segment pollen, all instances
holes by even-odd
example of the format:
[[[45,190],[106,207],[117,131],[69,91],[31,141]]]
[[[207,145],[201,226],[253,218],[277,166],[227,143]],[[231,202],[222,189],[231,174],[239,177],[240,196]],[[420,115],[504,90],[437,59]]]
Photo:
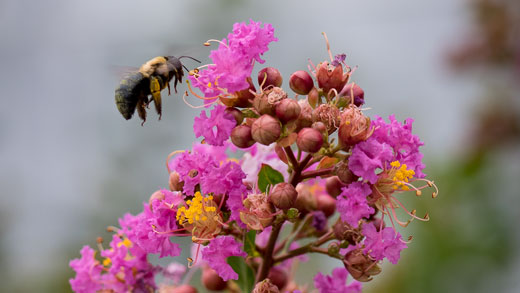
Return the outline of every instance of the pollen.
[[[132,246],[132,242],[127,238],[123,238],[125,239],[123,241],[118,243],[118,247],[120,247],[124,245],[125,246],[128,248],[130,248]]]
[[[193,199],[186,201],[188,208],[184,207],[180,207],[177,212],[176,218],[180,223],[184,223],[193,224],[194,222],[203,221],[203,222],[208,220],[208,213],[216,212],[216,207],[209,205],[209,203],[213,200],[213,196],[208,196],[203,198],[200,192],[196,192]]]
[[[409,187],[405,184],[409,182],[409,181],[415,174],[414,170],[408,169],[406,164],[402,164],[401,165],[399,161],[394,161],[389,164],[393,167],[392,168],[391,172],[393,176],[392,179],[393,183],[393,187],[396,191],[397,189],[404,190],[409,190]]]
[[[109,258],[105,258],[103,261],[103,265],[106,267],[110,265],[111,263],[111,259]]]

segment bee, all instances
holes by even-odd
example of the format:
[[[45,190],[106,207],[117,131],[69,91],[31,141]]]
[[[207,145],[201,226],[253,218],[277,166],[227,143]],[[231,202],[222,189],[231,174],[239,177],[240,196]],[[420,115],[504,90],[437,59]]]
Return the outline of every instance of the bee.
[[[162,114],[162,110],[161,91],[167,87],[169,96],[171,94],[170,87],[170,81],[174,78],[174,89],[177,94],[177,82],[182,83],[182,79],[184,75],[183,68],[189,71],[181,62],[180,59],[185,58],[189,58],[200,63],[200,61],[189,56],[182,56],[178,58],[171,56],[160,56],[152,59],[143,64],[138,70],[129,74],[122,79],[115,91],[115,101],[118,109],[125,119],[129,120],[133,115],[136,109],[140,118],[143,120],[142,125],[146,120],[146,109],[153,100],[160,121]]]

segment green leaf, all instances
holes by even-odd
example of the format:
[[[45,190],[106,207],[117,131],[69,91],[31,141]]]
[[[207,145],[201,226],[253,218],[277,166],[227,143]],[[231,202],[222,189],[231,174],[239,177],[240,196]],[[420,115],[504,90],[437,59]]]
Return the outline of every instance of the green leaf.
[[[273,186],[279,183],[284,182],[284,178],[282,174],[270,166],[266,164],[262,164],[261,170],[260,171],[258,175],[258,187],[261,191],[265,193],[267,191],[268,187],[269,186]]]
[[[241,257],[233,256],[227,257],[227,262],[239,276],[238,280],[236,282],[240,288],[242,292],[250,292],[254,289],[255,278],[253,270],[245,263],[245,259]]]
[[[256,230],[252,230],[250,231],[244,235],[244,251],[251,257],[256,257],[260,256],[259,252],[256,249],[255,240],[257,232]]]

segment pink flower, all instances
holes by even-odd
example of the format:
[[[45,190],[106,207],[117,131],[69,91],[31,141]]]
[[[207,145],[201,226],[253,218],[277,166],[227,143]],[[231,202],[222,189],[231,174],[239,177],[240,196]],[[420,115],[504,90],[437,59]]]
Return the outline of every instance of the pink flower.
[[[230,279],[236,280],[238,279],[238,275],[225,260],[229,257],[232,256],[246,257],[248,254],[241,250],[241,244],[235,241],[234,237],[228,236],[222,236],[211,240],[209,245],[205,247],[202,251],[202,259],[207,262],[210,267],[214,269],[223,280],[226,281]]]
[[[233,27],[233,32],[228,35],[229,43],[230,47],[240,52],[249,59],[253,59],[262,64],[266,62],[259,57],[268,50],[268,44],[274,41],[278,41],[278,39],[274,37],[274,29],[271,24],[265,24],[263,28],[261,26],[262,22],[255,22],[250,19],[250,24],[242,23],[235,23]]]
[[[357,228],[358,223],[361,218],[366,218],[375,212],[374,208],[370,207],[367,202],[367,196],[371,194],[372,190],[368,184],[360,182],[354,182],[342,189],[342,193],[338,196],[336,205],[342,221],[346,222],[352,226]]]
[[[208,165],[201,181],[201,188],[204,193],[223,194],[228,194],[233,191],[240,190],[242,194],[247,191],[242,181],[246,176],[238,163],[232,161],[228,161],[218,165]]]
[[[236,121],[232,114],[225,112],[226,107],[220,105],[216,105],[211,112],[211,117],[207,117],[205,111],[201,111],[200,117],[195,117],[193,126],[196,137],[203,136],[206,142],[211,145],[219,146],[223,146],[223,142],[228,139],[230,135],[232,130],[236,126]]]
[[[227,160],[228,157],[226,153],[227,149],[233,147],[231,146],[235,146],[232,143],[228,142],[224,142],[224,146],[214,146],[207,144],[198,143],[194,143],[192,146],[192,151],[198,153],[204,154],[213,158],[215,161],[220,162]]]
[[[350,285],[346,285],[348,274],[348,272],[345,268],[339,267],[333,270],[332,276],[324,275],[322,273],[318,273],[314,278],[314,286],[318,289],[320,293],[356,293],[361,292],[362,286],[360,282],[354,280]]]
[[[231,211],[231,220],[235,220],[238,224],[244,227],[240,219],[240,212],[243,208],[243,200],[247,191],[245,186],[242,181],[246,176],[238,163],[226,159],[225,152],[225,148],[195,145],[192,153],[184,152],[173,159],[169,166],[179,173],[181,179],[184,183],[183,192],[188,195],[193,195],[197,185],[199,185],[203,194],[207,194],[212,193],[216,195],[225,194],[227,198],[226,204]]]
[[[109,266],[108,273],[103,277],[106,277],[104,289],[111,289],[117,292],[126,291],[132,289],[136,290],[140,288],[142,290],[155,288],[155,284],[154,277],[155,269],[147,260],[147,254],[138,246],[127,239],[122,239],[115,233],[110,244],[110,249],[105,249],[100,253],[105,259],[110,261],[106,264]]]
[[[240,211],[244,209],[243,200],[247,193],[247,189],[242,181],[246,176],[240,167],[240,165],[234,162],[228,161],[217,167],[211,166],[206,170],[207,172],[205,175],[201,184],[201,189],[207,193],[220,194],[227,194],[228,196],[226,202],[227,206],[231,212],[230,219],[236,221],[241,227],[245,227],[240,218]]]
[[[268,50],[268,44],[273,41],[278,41],[274,36],[274,30],[270,24],[265,24],[262,29],[260,22],[255,22],[251,20],[250,24],[240,23],[235,23],[232,33],[228,34],[228,40],[223,39],[218,49],[211,51],[209,58],[214,62],[203,70],[199,72],[199,76],[189,76],[190,81],[203,92],[206,97],[215,97],[223,93],[233,93],[248,88],[249,84],[246,80],[251,74],[255,60],[260,63],[265,62],[259,57]],[[212,100],[206,100],[207,104]]]
[[[73,291],[81,293],[85,292],[95,292],[103,288],[101,284],[101,277],[102,265],[95,258],[95,251],[88,246],[84,246],[81,251],[81,258],[70,261],[69,265],[76,273],[75,278],[68,280],[71,286]]]
[[[376,171],[385,167],[386,162],[389,162],[393,157],[392,148],[388,145],[377,140],[371,137],[365,141],[358,143],[352,150],[352,154],[349,159],[348,167],[354,174],[373,184],[377,182],[378,175],[377,177]]]
[[[417,178],[422,178],[425,176],[421,171],[424,167],[422,160],[423,154],[419,152],[419,147],[425,144],[417,136],[412,134],[412,127],[413,119],[409,118],[402,124],[395,120],[395,115],[389,116],[390,123],[386,123],[382,118],[376,116],[376,120],[372,121],[372,125],[375,126],[375,131],[371,137],[382,143],[386,143],[392,147],[394,152],[394,157],[392,161],[397,160],[402,164],[406,164],[410,170],[414,170]]]
[[[218,166],[219,162],[214,159],[213,157],[206,153],[193,151],[194,152],[185,151],[174,158],[170,164],[171,168],[172,169],[179,173],[182,182],[184,182],[183,193],[190,195],[194,195],[196,185],[200,184],[202,181],[207,169],[211,166]]]
[[[207,70],[214,87],[225,89],[230,93],[246,89],[249,85],[246,79],[251,73],[253,66],[250,57],[244,54],[239,50],[234,49],[221,43],[218,50],[212,50],[209,56],[213,61],[214,65],[210,65]],[[200,72],[205,74],[206,74],[206,70]],[[221,42],[226,43],[225,38]]]
[[[368,254],[376,260],[381,260],[385,257],[393,264],[397,264],[400,257],[400,253],[402,249],[407,248],[407,245],[403,241],[400,234],[395,231],[392,227],[387,227],[378,232],[374,224],[372,223],[365,223],[362,228],[362,234],[366,237],[364,241],[365,248],[363,252]]]

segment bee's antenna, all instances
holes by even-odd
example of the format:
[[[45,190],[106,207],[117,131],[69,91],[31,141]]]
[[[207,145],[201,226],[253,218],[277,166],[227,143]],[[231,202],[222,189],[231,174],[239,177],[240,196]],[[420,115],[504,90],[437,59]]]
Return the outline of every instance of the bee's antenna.
[[[201,61],[198,61],[200,60],[194,58],[190,56],[182,56],[178,57],[178,59],[185,58],[189,58],[199,63],[201,63]]]

